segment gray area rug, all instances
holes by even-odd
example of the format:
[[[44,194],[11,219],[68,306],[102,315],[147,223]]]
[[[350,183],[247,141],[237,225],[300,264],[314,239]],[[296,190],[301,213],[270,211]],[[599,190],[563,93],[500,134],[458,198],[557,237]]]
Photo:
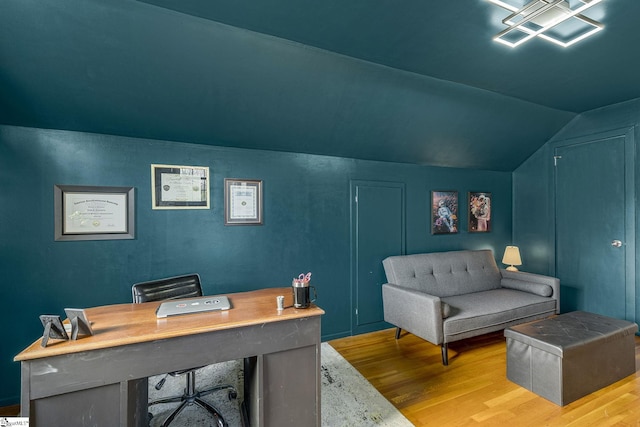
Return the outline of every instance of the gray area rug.
[[[334,349],[328,343],[321,343],[321,379],[322,425],[328,427],[368,427],[373,426],[410,427],[414,426]],[[230,427],[242,427],[242,420],[240,414],[240,404],[243,400],[243,378],[242,361],[232,361],[205,367],[199,370],[196,375],[198,390],[209,384],[229,383],[237,388],[238,398],[229,400],[227,391],[219,391],[202,398],[221,412]],[[169,377],[160,391],[155,389],[155,385],[164,376],[149,377],[149,401],[163,397],[181,394],[186,382],[185,376]],[[207,412],[196,406],[189,406],[176,418],[172,425],[177,427],[198,426],[215,426],[212,419]],[[154,414],[150,426],[160,426],[178,403],[152,405],[149,410]]]
[[[238,395],[236,399],[229,399],[227,390],[221,390],[202,397],[204,401],[211,405],[222,414],[229,427],[242,427],[242,419],[240,413],[240,405],[243,400],[243,362],[239,360],[206,366],[196,371],[196,389],[201,390],[220,384],[230,384],[236,388]],[[180,396],[186,386],[186,376],[182,375],[173,377],[168,375],[164,384],[159,391],[155,389],[156,385],[165,375],[149,377],[149,386],[148,390],[150,402],[162,398]],[[175,419],[172,423],[172,427],[208,426],[217,427],[212,417],[208,412],[196,405],[186,407]],[[178,407],[180,403],[171,403],[167,404],[158,404],[150,406],[149,410],[153,415],[149,426],[161,426],[165,419]]]
[[[414,426],[387,400],[350,364],[334,349],[328,343],[322,343],[321,358],[321,381],[322,425],[329,427],[368,427],[373,426],[406,427]]]

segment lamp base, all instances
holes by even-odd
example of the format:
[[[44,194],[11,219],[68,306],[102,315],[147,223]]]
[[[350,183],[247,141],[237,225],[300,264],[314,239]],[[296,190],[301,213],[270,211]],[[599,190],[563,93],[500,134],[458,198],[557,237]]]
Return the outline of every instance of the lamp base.
[[[511,271],[520,271],[514,266],[512,265],[508,267],[507,266],[506,270]]]

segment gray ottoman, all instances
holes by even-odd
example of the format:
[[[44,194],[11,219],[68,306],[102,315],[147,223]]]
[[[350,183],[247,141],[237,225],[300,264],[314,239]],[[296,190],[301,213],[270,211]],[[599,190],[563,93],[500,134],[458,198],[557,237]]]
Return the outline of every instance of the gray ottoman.
[[[505,329],[507,352],[507,379],[561,406],[565,405],[636,372],[634,335],[639,327],[634,323],[586,312],[576,311],[551,318],[519,325]]]

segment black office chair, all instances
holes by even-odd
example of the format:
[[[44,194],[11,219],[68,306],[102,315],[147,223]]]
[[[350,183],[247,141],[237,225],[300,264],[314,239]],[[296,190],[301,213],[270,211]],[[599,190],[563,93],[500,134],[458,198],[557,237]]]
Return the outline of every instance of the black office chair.
[[[226,427],[227,423],[216,408],[199,398],[216,391],[227,389],[229,400],[237,398],[237,392],[233,386],[228,384],[218,385],[206,390],[198,391],[195,387],[197,367],[190,369],[168,373],[155,386],[158,391],[163,385],[167,376],[186,375],[186,387],[182,395],[157,400],[149,402],[149,406],[162,403],[182,402],[166,419],[161,426],[167,427],[183,410],[187,406],[195,404],[212,414],[218,427]],[[132,295],[134,303],[139,303],[203,296],[199,274],[191,274],[139,283],[132,285]]]

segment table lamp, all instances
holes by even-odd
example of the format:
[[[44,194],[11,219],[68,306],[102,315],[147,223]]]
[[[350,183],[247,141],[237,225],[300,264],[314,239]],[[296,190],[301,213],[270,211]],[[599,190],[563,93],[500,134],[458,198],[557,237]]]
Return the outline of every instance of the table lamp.
[[[519,271],[515,266],[519,266],[523,264],[522,263],[519,248],[516,246],[507,246],[505,250],[504,255],[502,261],[503,264],[510,265],[505,270],[512,271]]]

